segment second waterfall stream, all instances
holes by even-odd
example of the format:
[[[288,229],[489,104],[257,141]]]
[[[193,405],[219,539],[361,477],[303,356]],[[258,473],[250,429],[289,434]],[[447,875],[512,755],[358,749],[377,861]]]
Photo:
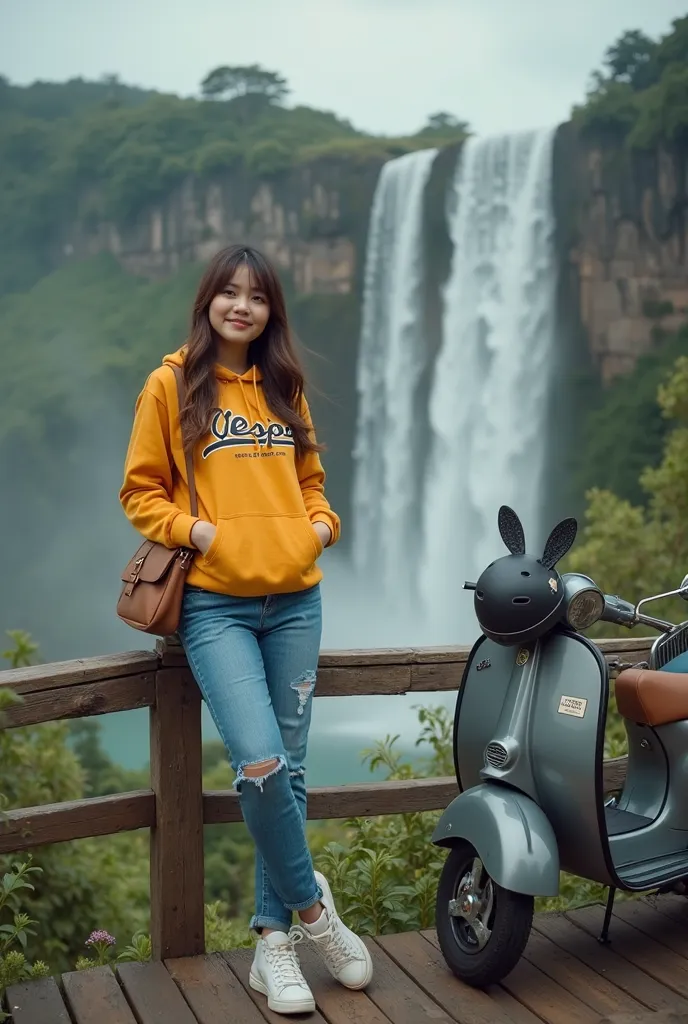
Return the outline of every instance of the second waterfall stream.
[[[425,192],[437,151],[425,150],[388,162],[381,172],[371,212],[365,273],[363,320],[358,370],[358,420],[355,453],[353,558],[359,583],[378,598],[390,644],[444,644],[469,642],[475,632],[471,598],[460,589],[465,579],[473,579],[501,551],[495,523],[500,503],[512,504],[523,521],[530,547],[540,541],[553,364],[556,355],[555,320],[556,267],[551,187],[553,128],[518,134],[469,139],[463,146],[448,193],[447,224],[452,250],[449,273],[440,296],[441,339],[431,344],[427,332],[426,294],[432,294],[424,258],[423,220]]]

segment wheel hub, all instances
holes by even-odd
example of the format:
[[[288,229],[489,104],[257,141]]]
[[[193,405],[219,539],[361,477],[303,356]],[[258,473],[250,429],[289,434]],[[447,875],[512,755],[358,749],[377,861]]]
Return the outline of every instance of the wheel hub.
[[[448,911],[450,915],[462,929],[469,944],[479,950],[484,948],[491,935],[491,930],[488,926],[493,907],[493,893],[491,880],[488,875],[485,883],[481,885],[484,872],[482,862],[476,859],[468,872],[462,877],[457,890],[456,898],[449,901]]]

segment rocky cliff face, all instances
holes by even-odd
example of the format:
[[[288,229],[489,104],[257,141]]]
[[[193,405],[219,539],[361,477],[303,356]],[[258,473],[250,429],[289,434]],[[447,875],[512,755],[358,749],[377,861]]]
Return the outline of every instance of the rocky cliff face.
[[[151,278],[168,276],[185,263],[206,260],[224,244],[243,241],[258,246],[271,257],[299,295],[347,294],[353,291],[358,270],[357,249],[364,244],[367,217],[380,164],[374,161],[352,168],[347,161],[323,160],[272,179],[253,180],[243,171],[230,172],[214,182],[189,179],[162,204],[152,207],[131,226],[86,222],[74,227],[65,247],[65,253],[76,259],[103,251],[113,252],[128,271]]]
[[[577,334],[603,382],[631,369],[638,356],[650,348],[661,331],[671,331],[688,319],[688,154],[630,154],[619,144],[593,145],[581,138],[571,123],[559,129],[554,159],[554,190],[559,240],[562,345],[568,349],[570,334]],[[152,278],[170,275],[184,263],[205,260],[224,244],[241,240],[257,245],[273,258],[297,296],[349,296],[358,307],[368,216],[381,162],[329,158],[261,182],[238,170],[212,182],[192,179],[130,226],[84,222],[73,230],[64,251],[77,258],[105,250],[114,253],[128,271]],[[444,214],[444,192],[460,147],[452,146],[443,152],[433,172],[426,214],[427,266],[439,282],[449,262]],[[436,325],[428,344],[436,344]]]
[[[567,306],[572,313],[576,311],[593,363],[605,382],[631,369],[639,355],[647,351],[663,331],[672,331],[688,320],[688,154],[650,153],[629,153],[619,146],[592,145],[581,140],[571,124],[560,129],[554,164],[555,199],[560,227],[560,253],[564,280],[575,297]]]

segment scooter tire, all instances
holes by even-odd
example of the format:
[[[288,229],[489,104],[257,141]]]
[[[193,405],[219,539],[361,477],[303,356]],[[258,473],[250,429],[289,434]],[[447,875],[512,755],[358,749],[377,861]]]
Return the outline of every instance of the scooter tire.
[[[483,948],[470,951],[462,941],[457,930],[457,918],[449,914],[449,903],[456,898],[459,884],[479,856],[473,846],[466,841],[459,841],[450,851],[440,876],[436,906],[436,930],[441,951],[449,968],[463,982],[477,988],[485,988],[502,980],[517,964],[526,946],[531,930],[534,906],[534,897],[502,888],[492,878],[493,905],[488,924],[491,934]]]

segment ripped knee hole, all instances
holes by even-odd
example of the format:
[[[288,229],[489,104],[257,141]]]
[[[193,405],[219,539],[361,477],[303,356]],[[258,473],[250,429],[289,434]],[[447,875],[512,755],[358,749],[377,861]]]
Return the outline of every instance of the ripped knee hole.
[[[280,762],[278,758],[272,758],[265,761],[259,762],[252,764],[246,765],[243,770],[243,774],[245,778],[264,779],[279,768]]]

